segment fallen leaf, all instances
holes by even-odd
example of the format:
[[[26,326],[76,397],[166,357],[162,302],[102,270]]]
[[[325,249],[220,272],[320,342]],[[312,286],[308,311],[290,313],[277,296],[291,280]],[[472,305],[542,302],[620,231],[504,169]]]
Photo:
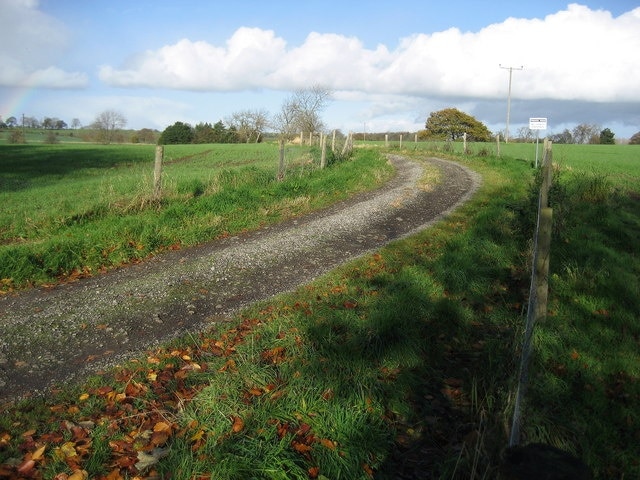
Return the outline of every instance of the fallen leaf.
[[[74,442],[66,442],[60,447],[55,450],[58,455],[63,459],[69,458],[77,456],[77,452],[76,451]]]
[[[285,358],[285,348],[280,346],[281,347],[275,347],[271,349],[263,351],[261,355],[262,360],[269,363],[276,364],[281,363]]]
[[[149,453],[140,450],[137,455],[138,462],[135,465],[136,469],[141,472],[146,470],[152,466],[158,463],[160,459],[166,456],[169,452],[168,448],[155,448]]]
[[[38,449],[31,455],[31,459],[34,460],[39,460],[43,455],[46,449],[46,444]]]
[[[85,470],[75,470],[68,478],[68,480],[87,480],[88,478],[88,472]]]
[[[123,480],[124,477],[120,474],[120,469],[113,469],[105,478],[104,476],[104,480]]]
[[[24,462],[18,467],[18,472],[22,475],[27,475],[34,469],[35,465],[35,461],[33,460],[28,460]]]
[[[335,450],[336,446],[334,442],[332,440],[328,439],[325,438],[320,440],[321,445],[331,450]]]
[[[157,432],[153,432],[150,439],[150,444],[154,446],[159,447],[165,444],[168,440],[170,436],[169,432],[165,431],[159,431]]]
[[[153,431],[156,432],[171,432],[172,428],[171,425],[165,422],[161,421],[158,421],[154,426]]]
[[[244,429],[244,422],[241,417],[237,416],[233,416],[235,417],[232,417],[233,424],[232,426],[232,430],[234,433],[238,433]]]
[[[292,441],[292,445],[294,449],[295,450],[300,453],[306,453],[312,450],[312,447],[309,445],[295,441]]]

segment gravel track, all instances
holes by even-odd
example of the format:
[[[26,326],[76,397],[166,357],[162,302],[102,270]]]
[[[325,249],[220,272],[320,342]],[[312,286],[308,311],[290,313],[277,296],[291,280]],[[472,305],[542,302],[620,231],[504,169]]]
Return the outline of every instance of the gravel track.
[[[53,385],[80,380],[89,374],[121,362],[187,332],[198,332],[228,319],[241,308],[305,284],[343,263],[427,227],[457,207],[473,194],[480,184],[479,176],[465,167],[452,162],[431,158],[424,160],[439,170],[440,181],[426,190],[419,182],[423,174],[424,164],[391,154],[388,159],[396,167],[396,176],[379,189],[359,195],[328,208],[269,227],[195,247],[161,254],[145,262],[79,281],[46,289],[35,289],[0,297],[0,401],[11,401],[24,396],[43,394]]]

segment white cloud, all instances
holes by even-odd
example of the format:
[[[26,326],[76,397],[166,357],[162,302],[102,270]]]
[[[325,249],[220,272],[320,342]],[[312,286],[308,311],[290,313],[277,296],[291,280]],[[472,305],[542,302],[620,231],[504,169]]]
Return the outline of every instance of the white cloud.
[[[203,41],[193,41],[184,39],[173,45],[165,46],[156,51],[148,51],[130,60],[125,68],[120,70],[107,66],[101,66],[99,76],[103,81],[113,86],[124,87],[156,87],[191,90],[213,91],[220,90],[238,90],[264,87],[263,80],[265,76],[272,72],[273,66],[284,53],[285,41],[276,37],[273,31],[242,27],[227,42],[226,47],[218,47]]]
[[[77,72],[67,72],[49,62],[62,53],[68,44],[67,30],[60,22],[38,10],[38,0],[20,0],[3,3],[0,18],[0,30],[2,34],[2,42],[0,42],[0,63],[3,67],[0,71],[0,86],[11,87],[79,88],[85,87],[88,83],[88,75]]]
[[[510,18],[501,23],[490,25],[477,32],[462,32],[455,28],[430,34],[418,34],[402,39],[393,51],[382,45],[369,50],[356,38],[335,34],[310,33],[300,46],[290,47],[272,31],[245,27],[238,29],[224,46],[186,40],[141,54],[120,69],[104,65],[100,71],[100,78],[109,85],[124,87],[148,87],[211,91],[263,88],[288,90],[313,84],[322,84],[337,90],[424,96],[447,96],[493,99],[505,97],[508,76],[497,65],[524,66],[524,71],[513,74],[513,90],[522,98],[536,98],[596,101],[636,101],[640,96],[640,66],[633,55],[640,50],[640,7],[615,18],[607,11],[571,4],[566,9],[541,19]]]

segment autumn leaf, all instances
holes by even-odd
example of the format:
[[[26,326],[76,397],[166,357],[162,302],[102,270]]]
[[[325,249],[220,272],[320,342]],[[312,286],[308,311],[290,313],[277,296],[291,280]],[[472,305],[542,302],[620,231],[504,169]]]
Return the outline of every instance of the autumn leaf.
[[[236,364],[236,362],[232,359],[230,359],[225,362],[225,364],[217,371],[222,372],[229,371],[233,372],[237,371]]]
[[[355,301],[345,301],[343,304],[346,309],[354,309],[357,307],[358,303]]]
[[[22,475],[29,475],[32,471],[36,465],[34,460],[30,459],[31,460],[27,460],[21,464],[18,468],[18,472]]]
[[[335,450],[336,446],[336,445],[332,440],[324,438],[320,440],[321,445],[322,445],[326,448],[331,450]]]
[[[88,478],[88,472],[85,470],[75,470],[68,478],[68,480],[87,480]]]
[[[149,453],[140,450],[137,455],[138,462],[135,465],[136,469],[141,472],[142,472],[148,469],[159,462],[160,459],[168,455],[170,449],[166,448],[155,448]]]
[[[120,469],[113,469],[105,478],[104,476],[104,480],[123,480],[124,477],[121,474]]]
[[[232,430],[234,433],[238,433],[244,429],[244,422],[242,418],[238,416],[233,416],[232,419]]]
[[[312,450],[311,446],[294,440],[293,442],[292,440],[292,447],[298,452],[303,454],[308,452]]]
[[[277,364],[282,362],[285,358],[285,347],[279,346],[262,352],[261,355],[262,360],[268,363]]]
[[[31,455],[31,459],[34,460],[39,460],[43,455],[46,449],[46,444],[38,449]]]
[[[168,432],[170,433],[172,429],[171,425],[165,422],[161,421],[158,421],[154,426],[153,431],[156,432]]]
[[[62,460],[69,458],[75,457],[77,456],[77,452],[75,448],[75,442],[67,442],[62,445],[54,450],[55,455]]]

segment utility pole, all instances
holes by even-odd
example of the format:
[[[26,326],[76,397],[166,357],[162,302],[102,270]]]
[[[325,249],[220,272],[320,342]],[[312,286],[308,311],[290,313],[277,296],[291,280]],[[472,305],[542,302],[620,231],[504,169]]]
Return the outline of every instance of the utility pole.
[[[509,133],[510,111],[511,96],[512,74],[513,70],[523,70],[523,66],[518,67],[514,67],[510,66],[509,67],[505,67],[500,64],[499,63],[499,67],[503,69],[508,69],[509,71],[508,97],[507,108],[506,130],[505,133],[505,143],[508,143],[509,139]]]

